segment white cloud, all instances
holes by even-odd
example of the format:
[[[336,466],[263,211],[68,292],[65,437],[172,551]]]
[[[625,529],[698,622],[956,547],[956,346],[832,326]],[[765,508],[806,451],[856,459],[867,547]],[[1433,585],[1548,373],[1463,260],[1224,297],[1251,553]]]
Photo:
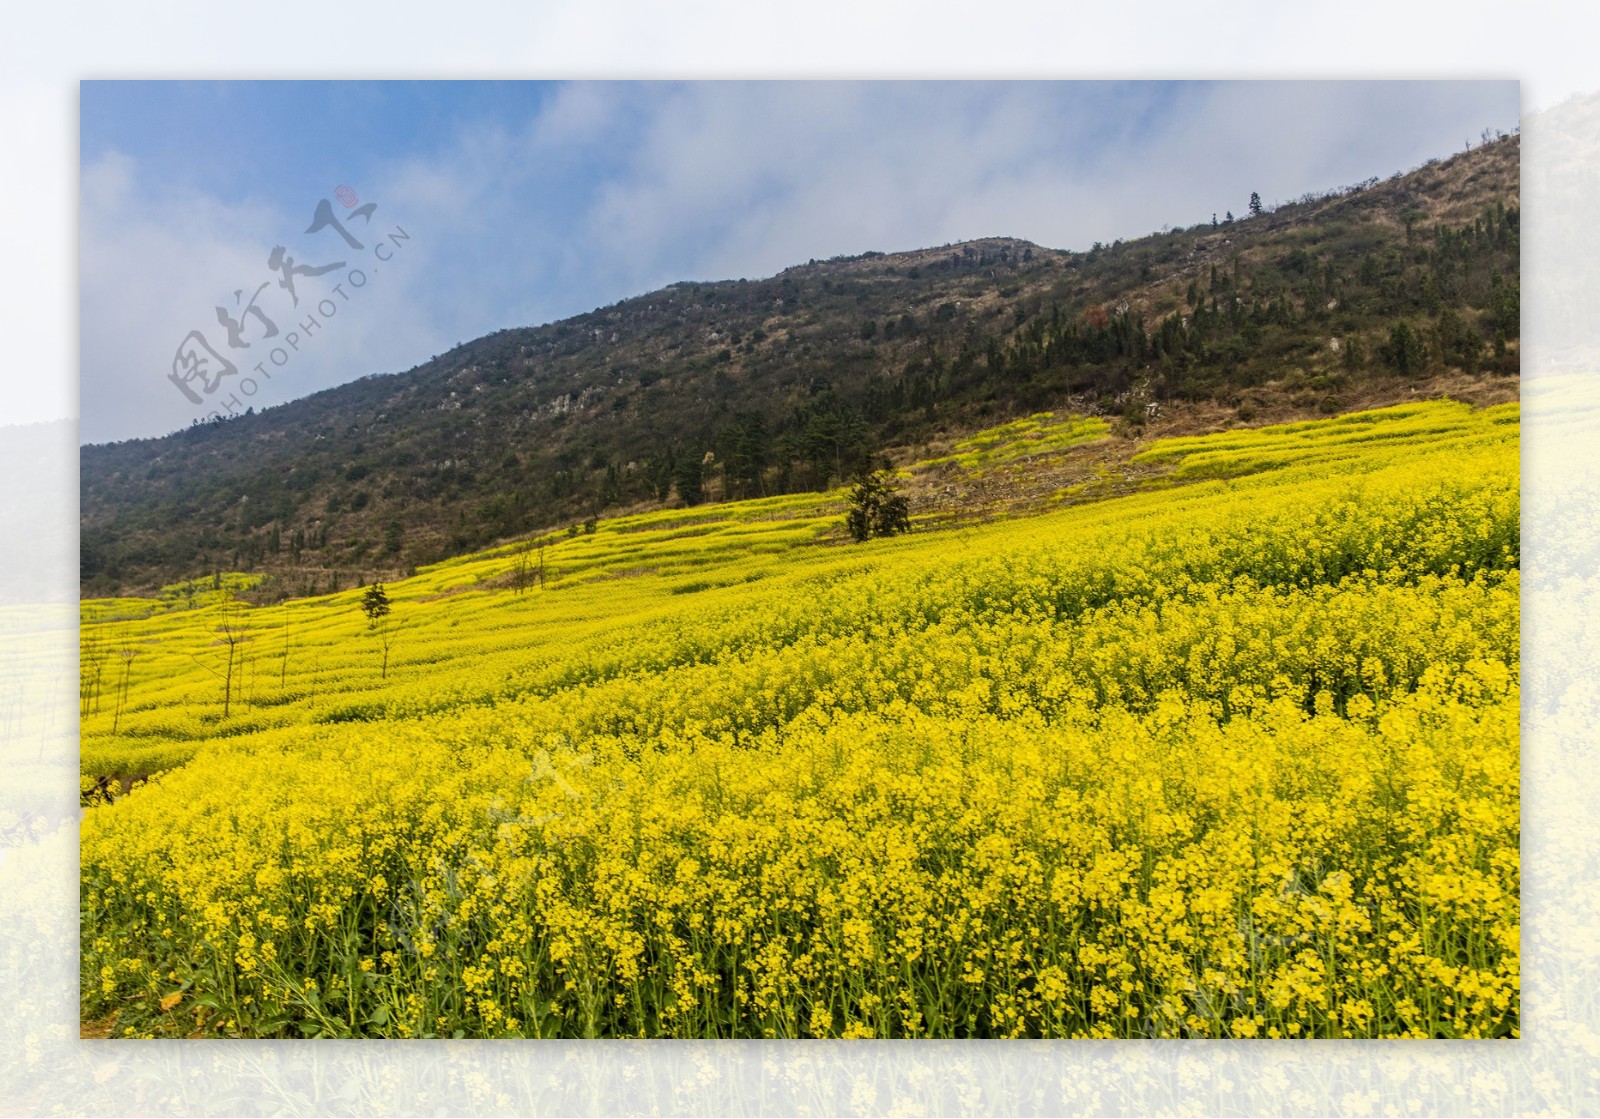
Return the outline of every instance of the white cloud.
[[[293,207],[260,202],[224,203],[198,191],[163,192],[159,175],[123,153],[111,152],[83,167],[80,240],[80,350],[83,385],[82,437],[86,442],[163,433],[189,424],[237,395],[240,410],[280,403],[373,371],[411,367],[435,337],[427,326],[427,301],[415,284],[425,251],[406,241],[387,275],[327,233],[318,240],[305,236],[317,199],[292,199]],[[304,265],[324,265],[340,259],[369,273],[368,284],[347,303],[334,297],[335,314],[308,331],[305,326],[339,275],[298,279],[296,306],[266,264],[272,249],[282,243]],[[197,407],[166,379],[179,344],[196,329],[240,370]],[[236,315],[265,282],[258,304],[280,333],[269,342],[258,319],[244,318],[246,348],[230,349],[215,312],[222,305]],[[392,216],[381,202],[372,222],[373,232],[389,231]],[[350,227],[369,251],[374,241],[357,222]],[[278,367],[268,357],[275,348],[288,360]],[[298,349],[284,346],[291,332],[298,336]],[[268,377],[251,372],[261,362]],[[247,378],[257,387],[245,396]]]
[[[1213,209],[1243,211],[1251,189],[1270,200],[1343,184],[1454,149],[1457,132],[1475,137],[1480,126],[1515,124],[1515,86],[1276,84],[1185,87],[1173,95],[1150,87],[777,85],[730,88],[713,84],[673,88],[643,107],[651,122],[629,167],[597,193],[584,242],[626,288],[684,278],[766,274],[796,261],[871,248],[893,250],[992,235],[1018,236],[1069,249],[1205,219]]]

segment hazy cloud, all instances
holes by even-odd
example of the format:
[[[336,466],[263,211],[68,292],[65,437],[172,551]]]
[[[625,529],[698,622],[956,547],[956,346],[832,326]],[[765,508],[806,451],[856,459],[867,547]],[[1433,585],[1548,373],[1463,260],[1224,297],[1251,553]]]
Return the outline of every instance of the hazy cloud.
[[[198,191],[162,192],[159,178],[130,156],[113,151],[84,166],[81,179],[80,288],[81,435],[85,442],[159,434],[187,425],[237,395],[240,409],[280,403],[372,372],[407,368],[426,358],[441,332],[429,319],[430,297],[420,284],[425,267],[400,253],[391,275],[375,275],[350,302],[337,301],[334,317],[318,316],[317,303],[330,295],[337,276],[298,279],[295,306],[267,263],[273,247],[284,244],[302,265],[320,265],[341,259],[372,272],[372,263],[326,233],[315,239],[306,236],[318,198],[290,199],[285,206],[255,202],[227,204]],[[177,348],[196,329],[240,371],[196,408],[167,379]],[[236,315],[265,282],[258,303],[280,333],[269,341],[257,319],[243,318],[248,349],[230,349],[215,310],[220,305]],[[392,228],[382,201],[371,225],[374,233]],[[269,359],[274,348],[289,359],[280,367]],[[375,238],[353,222],[368,249]],[[285,345],[291,332],[299,336],[299,349]],[[255,382],[255,392],[245,396],[245,378]],[[262,362],[270,378],[251,373]],[[303,325],[315,315],[320,323],[308,331]]]

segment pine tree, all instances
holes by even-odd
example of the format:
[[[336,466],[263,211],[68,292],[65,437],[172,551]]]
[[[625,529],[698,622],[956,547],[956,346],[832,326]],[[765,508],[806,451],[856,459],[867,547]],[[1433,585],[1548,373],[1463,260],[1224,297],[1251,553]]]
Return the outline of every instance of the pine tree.
[[[365,592],[361,601],[361,608],[368,620],[369,628],[374,627],[391,612],[390,601],[381,582],[375,582]]]
[[[1401,321],[1391,328],[1388,344],[1385,348],[1385,357],[1399,375],[1408,376],[1421,372],[1424,358],[1422,340],[1407,322]]]
[[[703,458],[689,452],[678,459],[673,471],[672,480],[676,487],[679,498],[687,505],[692,506],[699,504],[704,498],[703,484],[704,474]]]
[[[888,474],[882,471],[876,471],[860,478],[850,497],[850,508],[846,520],[847,527],[854,541],[863,542],[873,536],[886,536],[910,531],[908,498],[893,491]]]
[[[388,662],[394,631],[388,619],[391,610],[390,601],[381,582],[374,582],[365,592],[360,603],[362,611],[367,618],[369,630],[377,636],[382,652],[381,679],[386,679]]]

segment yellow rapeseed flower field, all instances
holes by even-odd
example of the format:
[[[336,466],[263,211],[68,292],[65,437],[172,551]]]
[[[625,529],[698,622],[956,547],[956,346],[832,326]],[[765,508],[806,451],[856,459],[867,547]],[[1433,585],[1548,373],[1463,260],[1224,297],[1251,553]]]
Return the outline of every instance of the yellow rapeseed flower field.
[[[1152,444],[1139,460],[1155,470],[1141,492],[1046,513],[853,546],[840,541],[841,495],[802,495],[618,519],[549,546],[546,583],[517,595],[504,586],[511,548],[449,561],[393,585],[388,672],[353,591],[259,608],[234,602],[230,584],[83,606],[82,1012],[135,1036],[630,1037],[1517,1037],[1519,1030],[1519,525],[1517,411],[1439,401],[1309,423]],[[1044,415],[965,442],[950,461],[973,471],[1108,437],[1088,420]]]

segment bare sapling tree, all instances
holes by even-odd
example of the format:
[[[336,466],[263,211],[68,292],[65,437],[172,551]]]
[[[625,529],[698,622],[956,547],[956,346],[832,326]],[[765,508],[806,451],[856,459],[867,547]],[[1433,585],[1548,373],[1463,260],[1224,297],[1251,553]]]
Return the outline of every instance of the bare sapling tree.
[[[125,629],[121,634],[116,654],[121,661],[121,677],[117,685],[113,722],[111,730],[115,734],[120,724],[120,717],[126,708],[131,681],[131,672],[133,663],[142,652],[131,640]]]
[[[542,588],[545,584],[545,551],[547,543],[543,538],[536,540],[525,540],[518,544],[512,553],[511,583],[514,590],[519,595],[536,582]]]
[[[290,647],[290,621],[287,604],[283,604],[281,608],[283,612],[283,645],[281,657],[280,680],[280,692],[286,691],[287,671]]]
[[[101,636],[98,629],[84,626],[80,647],[80,715],[87,715],[98,710],[102,678],[108,651],[106,643]]]
[[[229,588],[223,588],[218,623],[214,629],[218,639],[212,642],[213,647],[221,646],[224,654],[223,668],[219,670],[196,656],[191,658],[223,682],[223,719],[230,717],[232,704],[243,666],[245,646],[252,636],[243,616],[243,609]]]
[[[531,539],[522,541],[514,547],[512,554],[511,577],[511,585],[515,593],[520,596],[526,589],[532,577],[532,552],[533,544]]]

